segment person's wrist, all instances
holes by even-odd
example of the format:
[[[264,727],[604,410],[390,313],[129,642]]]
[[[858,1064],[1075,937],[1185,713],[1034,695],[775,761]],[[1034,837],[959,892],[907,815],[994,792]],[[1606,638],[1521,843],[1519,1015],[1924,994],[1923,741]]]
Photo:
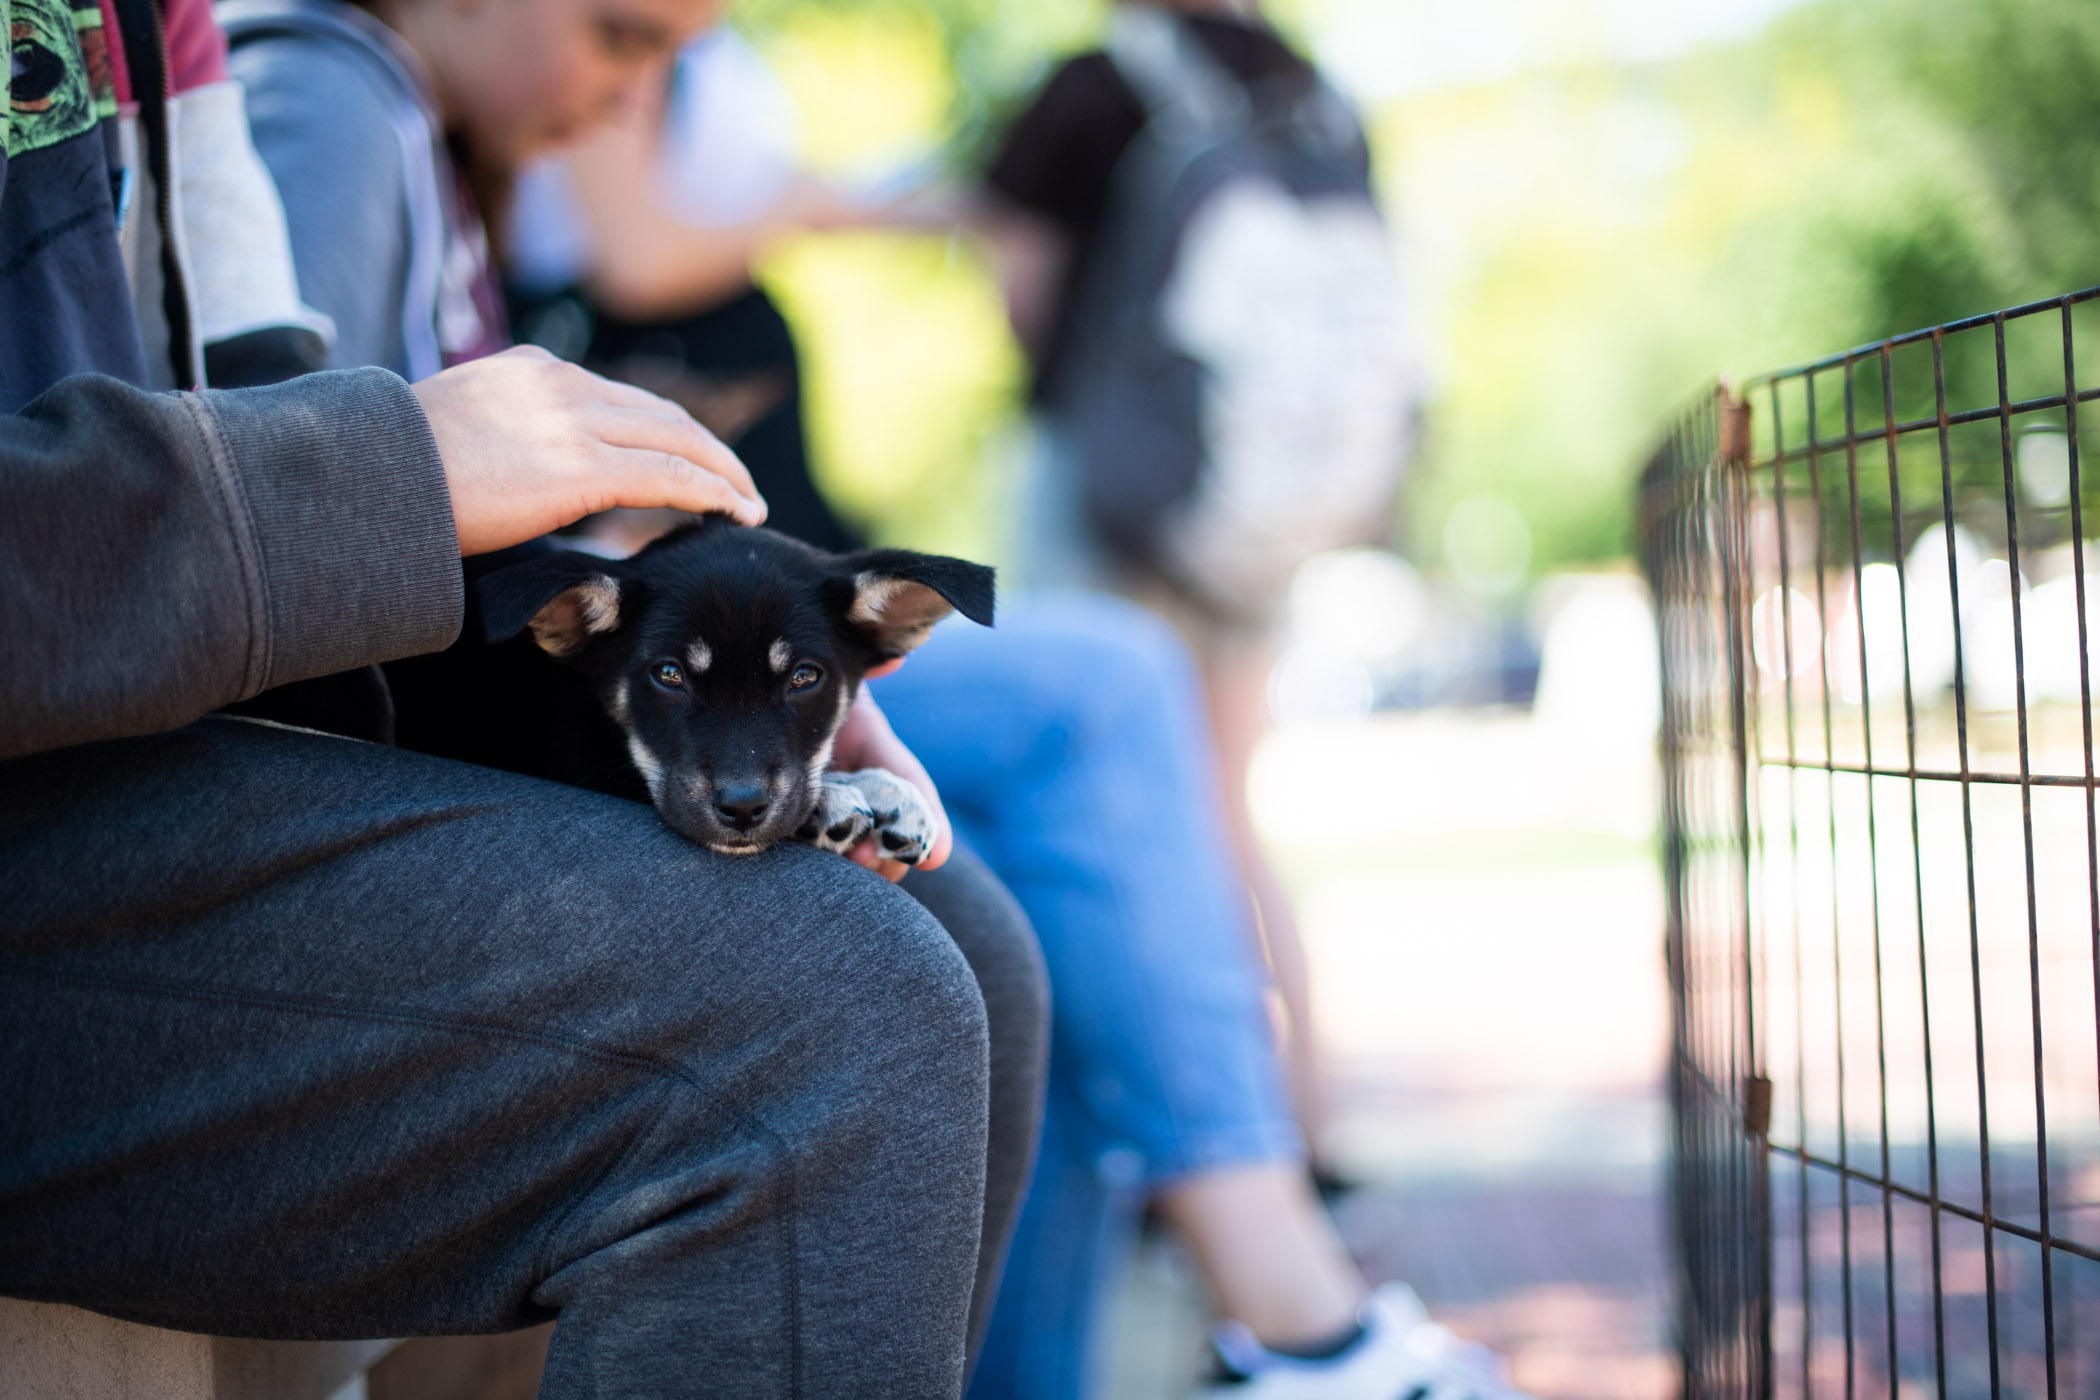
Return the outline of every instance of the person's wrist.
[[[264,544],[255,555],[268,605],[264,621],[270,632],[265,687],[444,648],[457,637],[465,608],[455,528],[442,457],[418,398],[401,378],[381,368],[322,372],[262,388],[202,392],[194,400],[239,467],[245,514]]]

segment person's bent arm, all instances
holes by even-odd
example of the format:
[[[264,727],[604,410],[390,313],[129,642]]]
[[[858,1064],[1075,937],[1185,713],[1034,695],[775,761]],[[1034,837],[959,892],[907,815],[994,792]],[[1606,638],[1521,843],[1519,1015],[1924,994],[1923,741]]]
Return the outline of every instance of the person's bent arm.
[[[17,415],[0,416],[0,757],[172,728],[277,684],[446,647],[458,633],[463,608],[459,555],[521,542],[609,504],[717,511],[757,524],[765,510],[736,459],[670,404],[528,350],[509,352],[410,386],[383,370],[335,371],[260,389],[160,395],[94,374],[65,379]]]

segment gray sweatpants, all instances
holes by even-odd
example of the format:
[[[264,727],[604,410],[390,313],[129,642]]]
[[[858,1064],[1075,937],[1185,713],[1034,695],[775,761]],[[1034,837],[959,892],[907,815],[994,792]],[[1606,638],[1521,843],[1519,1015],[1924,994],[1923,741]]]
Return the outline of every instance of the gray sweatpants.
[[[960,1390],[973,1295],[980,1318],[1030,1162],[1044,1048],[1045,986],[1029,929],[1003,890],[968,856],[895,887],[837,857],[790,844],[753,859],[714,856],[665,829],[646,806],[442,759],[220,717],[166,735],[82,746],[0,764],[0,1294],[73,1303],[152,1324],[255,1337],[368,1337],[498,1331],[558,1316],[543,1396],[953,1396]]]

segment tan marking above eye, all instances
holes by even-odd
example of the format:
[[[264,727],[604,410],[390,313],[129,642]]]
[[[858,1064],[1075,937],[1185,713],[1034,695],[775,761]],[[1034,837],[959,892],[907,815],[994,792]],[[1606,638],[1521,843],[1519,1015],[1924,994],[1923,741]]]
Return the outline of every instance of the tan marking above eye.
[[[774,672],[786,672],[792,660],[792,649],[785,638],[774,640],[768,652],[768,660]]]
[[[689,645],[686,655],[689,668],[694,674],[704,673],[711,666],[712,656],[711,649],[704,641],[696,640]]]

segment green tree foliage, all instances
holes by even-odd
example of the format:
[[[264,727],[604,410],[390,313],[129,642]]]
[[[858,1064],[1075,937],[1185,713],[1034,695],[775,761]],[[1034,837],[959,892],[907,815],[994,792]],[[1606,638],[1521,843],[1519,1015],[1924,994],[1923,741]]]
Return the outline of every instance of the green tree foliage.
[[[1753,374],[1899,333],[2100,282],[2100,9],[2074,0],[1828,0],[1783,14],[1761,37],[1659,65],[1536,73],[1485,90],[1409,97],[1384,113],[1386,169],[1406,219],[1429,230],[1429,296],[1446,350],[1435,442],[1413,498],[1409,524],[1418,554],[1434,558],[1437,526],[1455,500],[1484,489],[1513,502],[1533,526],[1535,570],[1613,556],[1626,550],[1630,477],[1669,410],[1716,373]],[[2007,341],[2013,397],[2062,387],[2061,345],[2027,327]],[[1995,401],[1995,358],[1986,333],[1949,343],[1949,392],[1967,404]],[[1932,410],[1930,361],[1911,356],[1895,378],[1900,417]],[[1836,375],[1816,406],[1826,432],[1841,424],[1846,403]],[[1878,372],[1855,396],[1855,410],[1878,417]],[[1440,146],[1473,147],[1456,171]]]

